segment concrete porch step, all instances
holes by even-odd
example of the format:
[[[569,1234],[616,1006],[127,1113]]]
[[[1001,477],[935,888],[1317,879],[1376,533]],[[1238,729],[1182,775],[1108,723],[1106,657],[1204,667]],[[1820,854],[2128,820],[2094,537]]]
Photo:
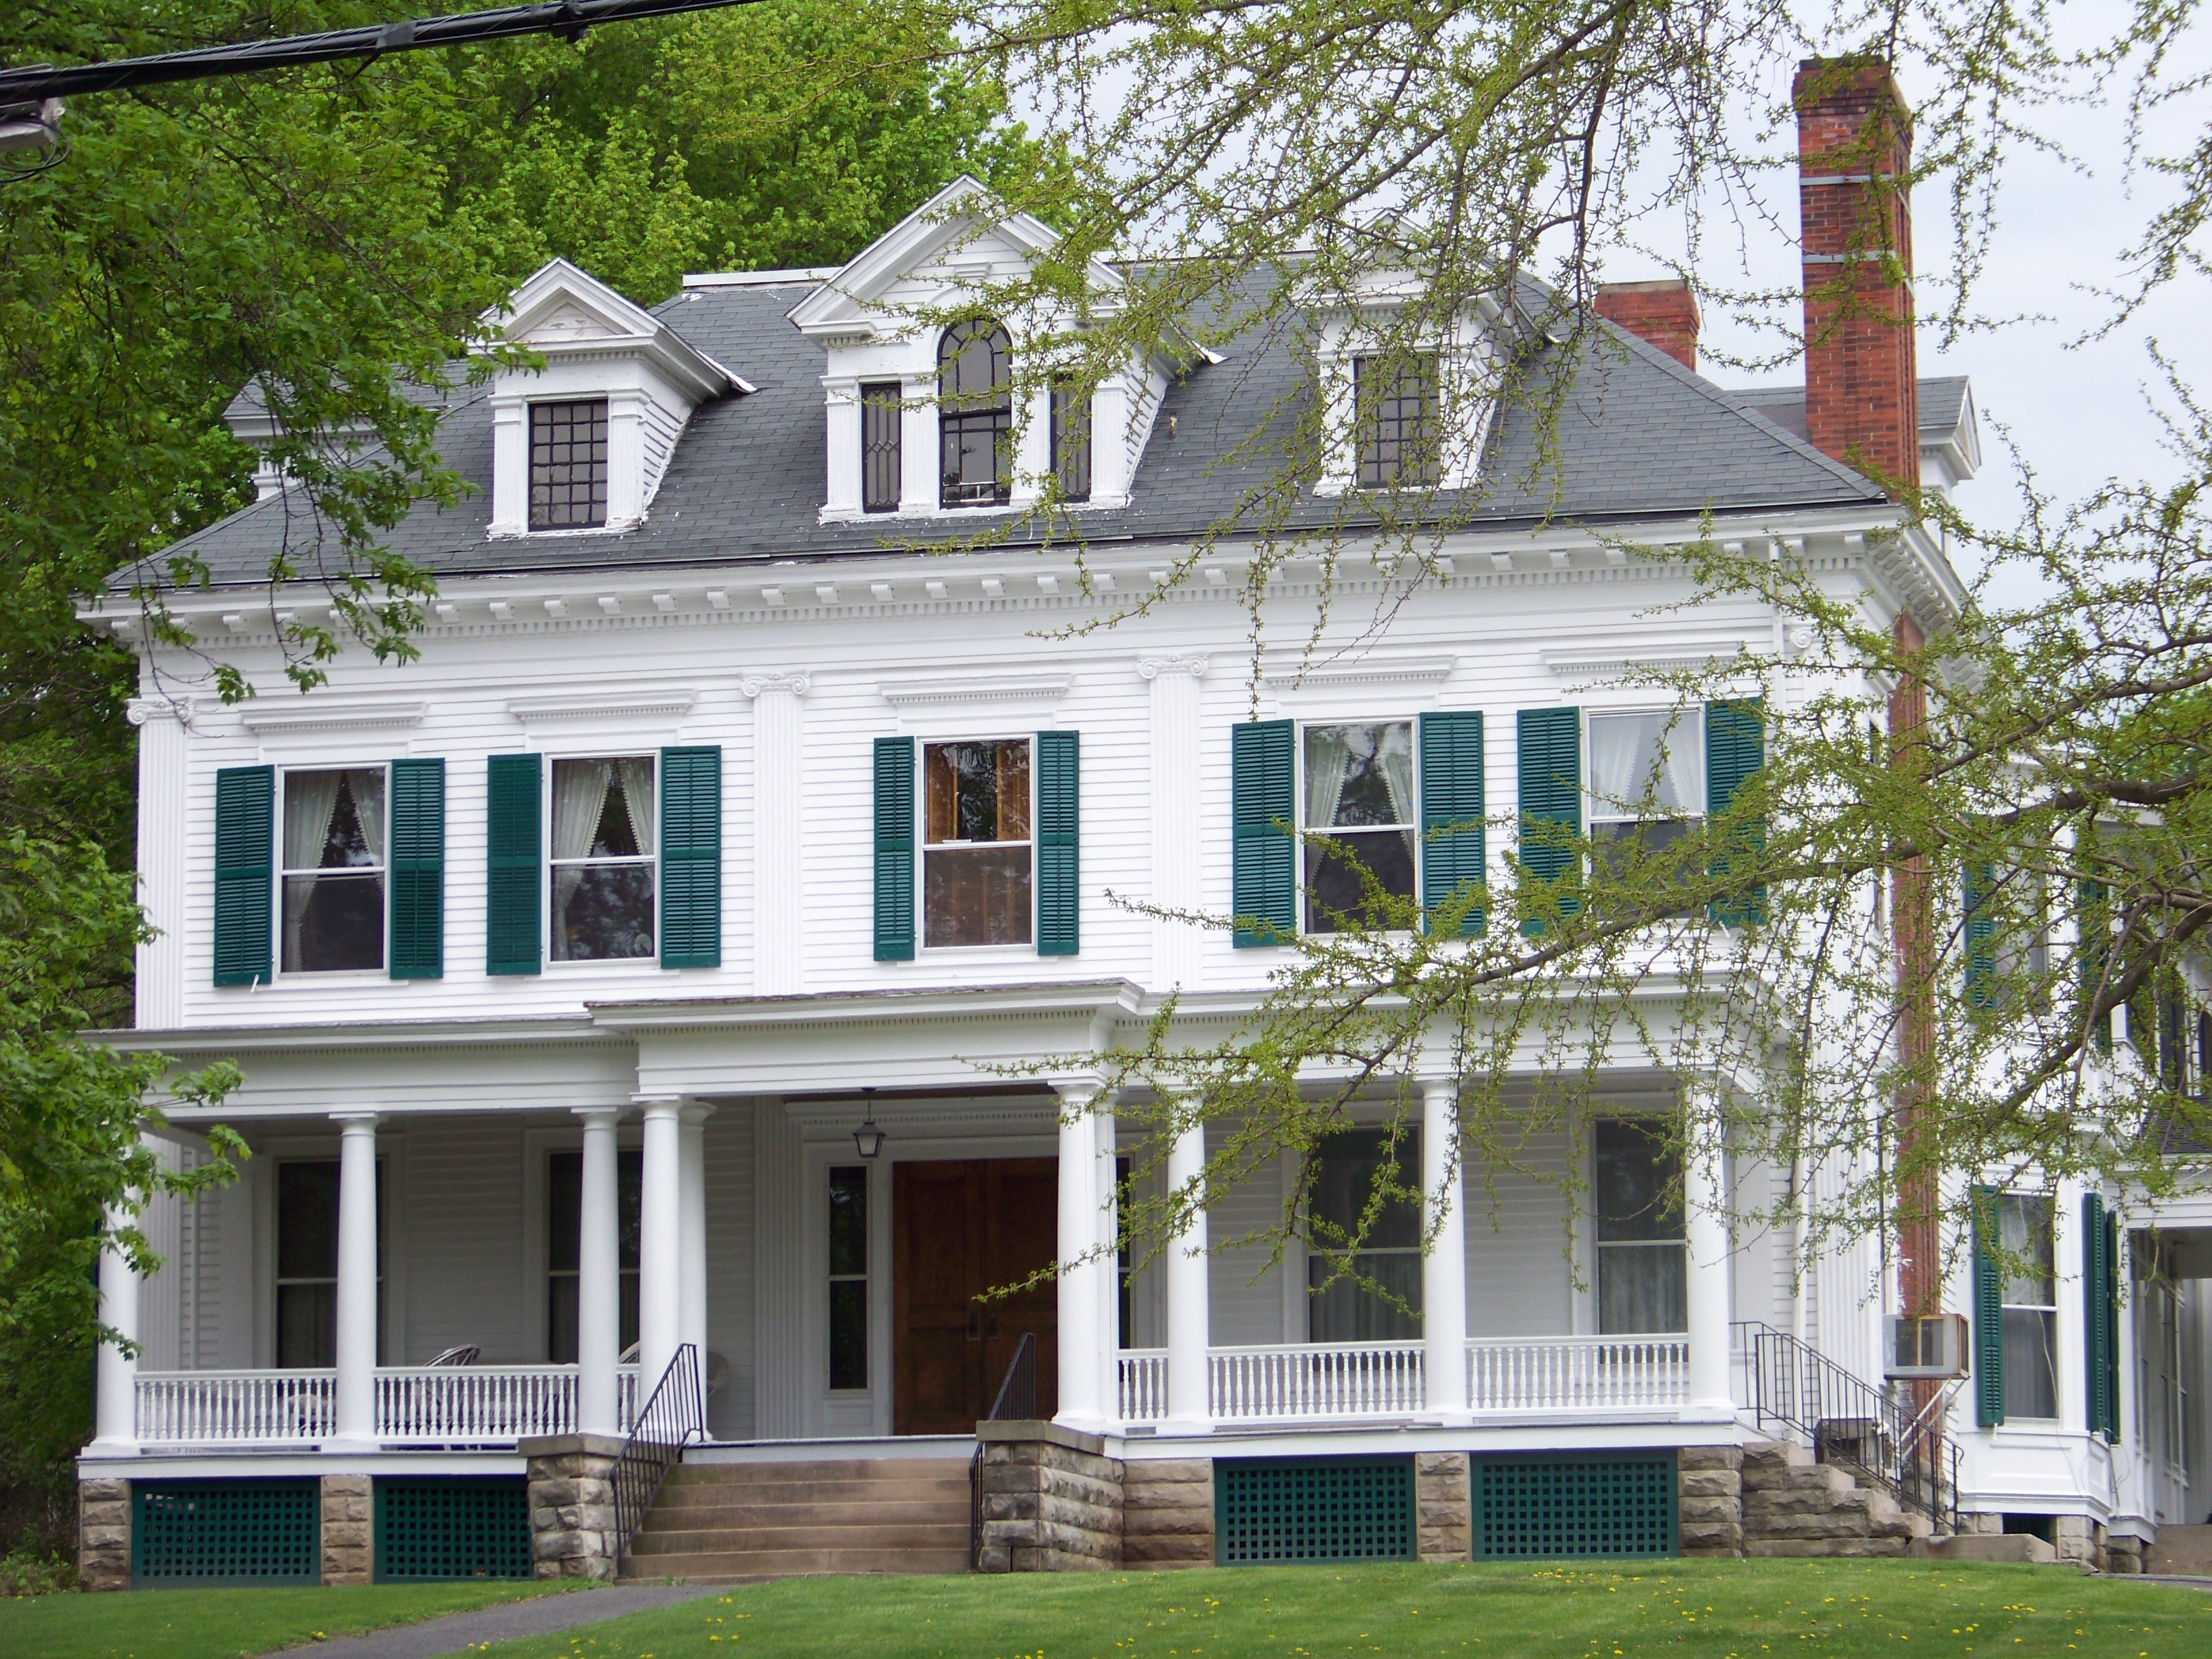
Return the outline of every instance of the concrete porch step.
[[[2144,1553],[2144,1571],[2185,1576],[2212,1576],[2212,1525],[2160,1525],[2155,1540]]]
[[[963,1573],[970,1567],[965,1541],[956,1550],[859,1547],[800,1548],[632,1557],[625,1562],[622,1577],[627,1581],[672,1578],[685,1582],[744,1581],[795,1576],[848,1575],[936,1575]]]
[[[968,1458],[885,1458],[787,1462],[685,1462],[669,1472],[668,1486],[712,1485],[775,1485],[795,1480],[855,1482],[872,1482],[879,1480],[966,1479],[969,1465]]]
[[[688,1532],[793,1524],[812,1524],[848,1527],[948,1523],[956,1507],[964,1526],[968,1506],[964,1492],[957,1507],[939,1499],[855,1499],[835,1502],[799,1501],[753,1498],[708,1504],[696,1504],[655,1508],[653,1530]]]
[[[657,1507],[671,1510],[767,1503],[848,1504],[884,1502],[937,1503],[957,1497],[964,1502],[970,1488],[964,1471],[957,1480],[890,1481],[796,1480],[786,1483],[664,1484]]]
[[[637,1558],[708,1553],[721,1553],[855,1547],[887,1550],[964,1549],[969,1534],[966,1524],[923,1523],[903,1525],[795,1524],[666,1530],[641,1535],[634,1543],[631,1553]]]

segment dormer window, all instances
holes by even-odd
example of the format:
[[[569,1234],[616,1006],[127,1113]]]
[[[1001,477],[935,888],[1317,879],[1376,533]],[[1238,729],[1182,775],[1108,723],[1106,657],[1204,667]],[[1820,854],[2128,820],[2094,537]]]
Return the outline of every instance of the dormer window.
[[[894,512],[899,507],[902,486],[902,387],[898,381],[865,383],[860,388],[862,415],[862,507],[868,513]]]
[[[1401,354],[1392,356],[1361,356],[1353,361],[1358,487],[1370,489],[1436,483],[1437,477],[1434,424],[1438,361],[1434,354]]]
[[[606,524],[609,481],[607,399],[534,404],[530,406],[530,526],[532,530],[597,528]]]
[[[1060,498],[1067,502],[1088,502],[1091,491],[1092,459],[1090,402],[1073,381],[1062,380],[1054,382],[1051,396],[1051,443]]]
[[[986,319],[956,324],[941,336],[938,352],[941,476],[940,505],[946,508],[1007,504],[1012,499],[1013,428],[1010,337],[1004,327]]]

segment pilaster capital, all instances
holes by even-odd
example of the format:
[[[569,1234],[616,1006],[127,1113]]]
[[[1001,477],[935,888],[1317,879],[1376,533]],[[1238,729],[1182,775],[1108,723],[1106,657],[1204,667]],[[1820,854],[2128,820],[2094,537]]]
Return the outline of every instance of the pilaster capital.
[[[193,700],[188,696],[153,696],[131,699],[125,707],[127,718],[131,726],[143,727],[150,722],[172,720],[189,728],[194,710]]]
[[[769,692],[786,692],[795,697],[805,696],[811,686],[811,671],[801,669],[784,672],[765,672],[745,674],[739,681],[740,690],[748,699],[756,699]]]
[[[1182,675],[1195,679],[1204,678],[1210,669],[1210,659],[1201,653],[1164,656],[1148,656],[1139,659],[1138,665],[1139,675],[1148,682],[1164,676]]]

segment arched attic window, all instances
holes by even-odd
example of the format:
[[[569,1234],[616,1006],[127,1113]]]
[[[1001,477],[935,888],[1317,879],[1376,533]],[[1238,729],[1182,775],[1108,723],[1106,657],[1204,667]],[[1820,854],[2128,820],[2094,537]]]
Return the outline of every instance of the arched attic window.
[[[1010,337],[1003,326],[990,319],[975,319],[954,325],[942,335],[939,347],[941,479],[940,505],[945,508],[1005,504],[1011,500],[1012,466],[1012,410]]]

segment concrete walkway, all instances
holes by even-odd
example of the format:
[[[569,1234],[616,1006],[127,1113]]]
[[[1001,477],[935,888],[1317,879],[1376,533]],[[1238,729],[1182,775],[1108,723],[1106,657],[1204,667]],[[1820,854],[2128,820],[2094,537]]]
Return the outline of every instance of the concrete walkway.
[[[434,1659],[486,1644],[562,1631],[630,1613],[669,1607],[729,1590],[726,1584],[630,1584],[542,1595],[329,1641],[288,1651],[314,1654],[316,1659]]]

